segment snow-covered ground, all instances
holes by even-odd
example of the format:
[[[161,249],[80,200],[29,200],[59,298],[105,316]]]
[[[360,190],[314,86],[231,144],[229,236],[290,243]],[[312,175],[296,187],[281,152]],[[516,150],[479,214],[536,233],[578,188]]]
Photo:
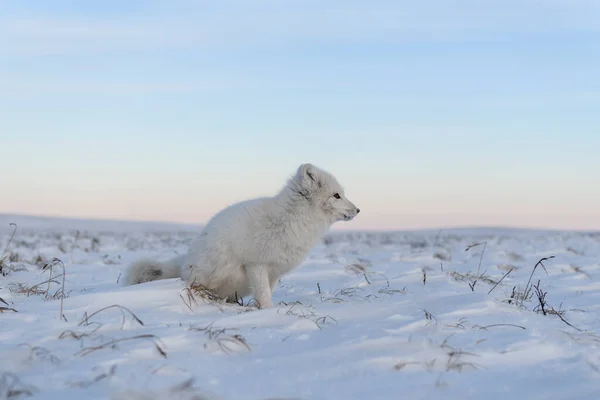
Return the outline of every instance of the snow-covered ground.
[[[588,233],[486,229],[386,233],[358,232],[333,232],[317,245],[303,265],[279,281],[274,295],[275,309],[259,310],[246,305],[218,304],[189,293],[181,280],[173,279],[126,287],[118,282],[128,263],[142,256],[166,258],[182,252],[200,228],[191,226],[62,220],[2,216],[0,220],[0,253],[4,250],[13,231],[9,221],[19,226],[4,255],[0,280],[0,304],[5,310],[0,315],[0,398],[69,399],[507,399],[600,399],[600,325],[598,314],[600,299],[600,234]],[[530,275],[540,259],[554,256],[537,267],[528,286]],[[63,267],[66,272],[63,297]]]

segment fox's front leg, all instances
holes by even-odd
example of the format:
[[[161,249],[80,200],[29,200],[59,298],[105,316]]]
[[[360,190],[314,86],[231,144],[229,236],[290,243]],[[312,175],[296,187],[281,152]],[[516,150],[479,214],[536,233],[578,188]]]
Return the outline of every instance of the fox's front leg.
[[[257,303],[259,308],[269,308],[273,307],[271,286],[269,280],[268,268],[261,265],[251,265],[245,267],[250,289]]]

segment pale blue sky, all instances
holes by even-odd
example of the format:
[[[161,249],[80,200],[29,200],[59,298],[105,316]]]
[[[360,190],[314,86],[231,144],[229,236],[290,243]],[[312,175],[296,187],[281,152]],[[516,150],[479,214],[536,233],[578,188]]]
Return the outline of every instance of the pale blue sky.
[[[244,198],[275,193],[301,162],[312,162],[333,172],[362,211],[357,220],[337,227],[395,229],[457,225],[504,225],[567,228],[600,228],[600,1],[590,0],[327,1],[106,1],[0,1],[0,211],[53,215],[203,222],[221,207]]]

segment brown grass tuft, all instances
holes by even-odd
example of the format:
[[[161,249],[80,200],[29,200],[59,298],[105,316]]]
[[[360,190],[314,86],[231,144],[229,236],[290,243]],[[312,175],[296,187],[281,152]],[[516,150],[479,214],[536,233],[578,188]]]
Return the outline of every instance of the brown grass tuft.
[[[8,225],[14,228],[12,233],[0,257],[0,275],[5,276],[8,274],[9,264],[8,266],[7,259],[11,257],[7,257],[7,253],[11,243],[16,233],[17,229],[17,225],[15,223],[11,223]]]
[[[143,334],[124,338],[111,340],[100,345],[96,346],[92,346],[84,348],[75,354],[77,356],[85,356],[94,352],[100,350],[108,348],[116,349],[118,344],[121,343],[134,340],[147,339],[153,342],[154,346],[159,353],[162,357],[167,358],[167,353],[161,345],[160,345],[158,337],[152,334]]]
[[[240,334],[227,334],[227,332],[235,329],[221,328],[212,327],[212,323],[204,327],[190,327],[189,330],[206,333],[209,343],[204,343],[204,348],[206,349],[210,343],[215,343],[221,351],[227,354],[231,354],[233,350],[231,346],[245,349],[248,351],[252,350],[245,338]]]
[[[90,319],[100,313],[107,310],[115,308],[120,309],[122,316],[121,331],[124,327],[125,321],[125,311],[131,316],[134,321],[143,326],[145,326],[141,319],[128,308],[117,304],[113,304],[115,305],[108,306],[100,309],[89,315],[85,312],[83,317],[78,326],[86,325],[84,326],[90,325]]]

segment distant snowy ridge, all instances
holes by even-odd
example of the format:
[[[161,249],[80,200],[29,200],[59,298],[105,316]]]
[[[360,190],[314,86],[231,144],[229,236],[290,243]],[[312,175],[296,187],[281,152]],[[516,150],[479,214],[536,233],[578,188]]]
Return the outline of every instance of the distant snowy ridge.
[[[37,216],[13,214],[0,214],[0,230],[8,228],[9,224],[13,223],[17,224],[19,230],[30,231],[30,230],[41,231],[67,231],[110,232],[119,233],[138,232],[142,231],[146,232],[193,231],[200,231],[203,225],[150,221],[113,220],[107,219],[91,219],[56,217]]]

